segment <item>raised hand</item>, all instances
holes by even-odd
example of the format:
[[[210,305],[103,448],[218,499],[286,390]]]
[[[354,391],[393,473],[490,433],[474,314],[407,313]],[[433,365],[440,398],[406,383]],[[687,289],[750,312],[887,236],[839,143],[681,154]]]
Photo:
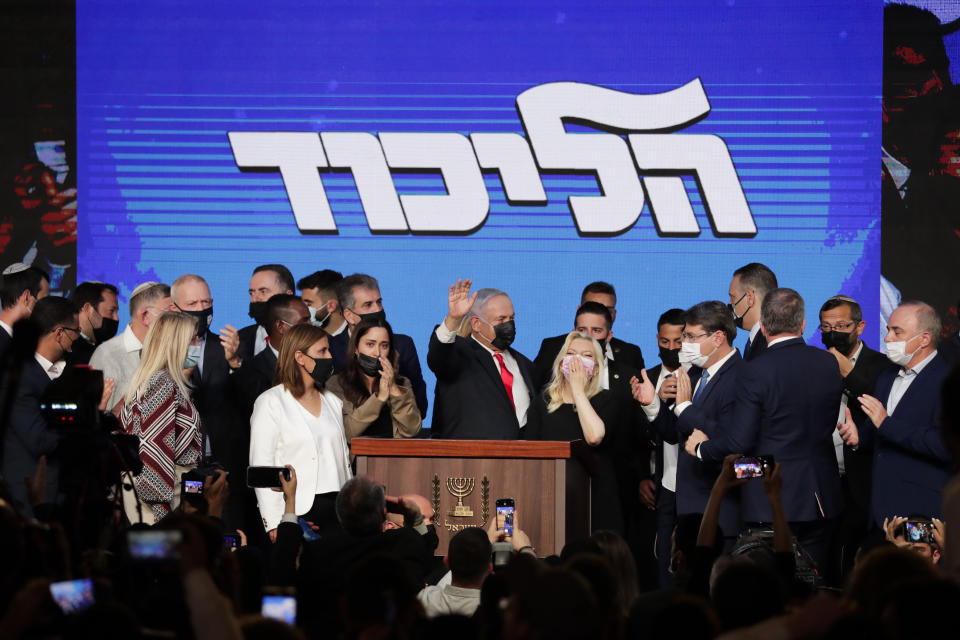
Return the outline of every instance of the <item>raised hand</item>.
[[[653,383],[649,380],[646,370],[642,368],[641,372],[642,382],[634,376],[630,381],[633,398],[645,407],[653,403],[656,396],[655,387]]]
[[[586,390],[589,379],[586,374],[584,366],[579,357],[575,357],[570,360],[569,370],[570,372],[570,379],[571,391],[575,394]]]
[[[445,321],[446,328],[452,331],[458,330],[462,320],[469,312],[477,296],[477,291],[470,295],[470,289],[473,282],[469,279],[458,279],[457,283],[450,286],[448,297],[448,315]]]
[[[220,340],[223,347],[225,357],[231,368],[237,368],[241,364],[237,355],[237,351],[239,347],[239,336],[238,332],[232,325],[228,324],[225,328],[220,330]]]
[[[697,445],[710,439],[703,431],[695,428],[685,441],[684,448],[685,451],[692,456],[696,457],[696,449]]]
[[[665,378],[658,392],[658,395],[662,403],[669,403],[675,400],[677,391],[677,376],[672,374],[670,376]]]
[[[838,432],[845,444],[852,447],[859,446],[859,434],[858,429],[852,418],[851,413],[849,408],[845,408],[845,417],[844,422],[837,425]]]
[[[875,427],[879,428],[884,420],[889,416],[882,402],[872,396],[864,394],[860,396],[858,399],[865,414],[868,416]]]
[[[684,402],[692,401],[692,386],[690,378],[687,372],[680,366],[675,373],[677,378],[676,401],[678,406]]]
[[[382,401],[386,400],[395,385],[395,370],[387,357],[380,357],[379,359],[381,366],[379,388],[377,396]]]

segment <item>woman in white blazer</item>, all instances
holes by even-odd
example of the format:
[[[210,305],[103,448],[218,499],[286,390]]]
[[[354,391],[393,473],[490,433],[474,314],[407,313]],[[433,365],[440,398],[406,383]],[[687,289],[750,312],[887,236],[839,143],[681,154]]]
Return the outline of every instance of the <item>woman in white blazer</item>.
[[[297,516],[327,531],[337,527],[334,505],[336,493],[351,476],[348,448],[344,431],[341,400],[323,387],[334,371],[327,334],[321,328],[308,324],[293,326],[284,333],[277,364],[275,386],[260,395],[255,402],[251,423],[250,466],[294,466],[298,479],[296,495]],[[284,501],[282,493],[269,489],[256,489],[257,501],[265,529],[273,541],[284,511]]]

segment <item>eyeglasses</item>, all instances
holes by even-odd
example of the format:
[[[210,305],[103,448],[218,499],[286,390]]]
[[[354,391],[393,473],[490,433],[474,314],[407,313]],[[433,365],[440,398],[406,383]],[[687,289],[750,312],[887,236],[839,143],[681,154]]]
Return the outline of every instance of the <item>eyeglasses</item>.
[[[710,335],[709,333],[704,333],[695,335],[684,332],[681,335],[681,339],[684,341],[691,342],[703,337]]]
[[[858,324],[854,322],[847,322],[845,323],[839,323],[832,326],[828,324],[820,324],[819,327],[822,332],[840,331],[845,332]]]

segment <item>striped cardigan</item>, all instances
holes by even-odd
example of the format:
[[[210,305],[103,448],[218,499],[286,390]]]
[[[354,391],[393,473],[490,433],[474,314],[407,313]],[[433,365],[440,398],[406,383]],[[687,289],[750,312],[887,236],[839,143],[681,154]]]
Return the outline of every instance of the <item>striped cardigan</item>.
[[[155,518],[159,520],[169,514],[173,506],[176,478],[176,466],[191,466],[198,463],[202,455],[201,422],[196,409],[189,398],[182,393],[166,370],[160,370],[153,375],[139,397],[128,400],[124,405],[121,418],[124,429],[127,433],[140,437],[139,455],[144,467],[142,472],[133,479],[140,500],[151,505]]]

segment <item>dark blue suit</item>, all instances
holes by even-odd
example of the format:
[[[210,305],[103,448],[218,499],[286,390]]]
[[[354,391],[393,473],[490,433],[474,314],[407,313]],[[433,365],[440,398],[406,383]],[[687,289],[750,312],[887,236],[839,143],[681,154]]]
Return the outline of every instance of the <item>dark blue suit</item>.
[[[398,356],[398,373],[410,381],[413,390],[417,405],[422,417],[426,416],[428,404],[426,392],[426,385],[423,377],[418,354],[413,340],[409,335],[394,333],[394,347]],[[347,353],[349,342],[349,330],[346,329],[339,334],[329,338],[329,347],[334,363],[335,374],[343,371],[346,365]]]
[[[15,500],[21,503],[24,513],[31,514],[24,477],[34,478],[38,461],[42,455],[48,455],[46,502],[53,502],[58,489],[58,466],[55,459],[50,458],[56,449],[59,441],[58,434],[49,427],[40,410],[40,400],[51,380],[40,364],[31,358],[23,363],[18,386],[14,392],[7,427],[4,433],[2,473]],[[15,384],[8,373],[1,397],[7,397],[7,384]]]
[[[842,493],[832,434],[837,424],[843,383],[835,357],[825,351],[806,345],[800,336],[767,347],[763,354],[739,367],[740,391],[732,417],[720,437],[705,441],[700,448],[702,459],[718,462],[731,452],[752,455],[772,455],[779,464],[783,480],[782,499],[787,520],[793,522],[812,522],[836,517],[842,511]],[[742,515],[745,522],[771,522],[772,516],[761,481],[752,481],[743,485],[741,493]]]
[[[939,427],[940,393],[943,381],[950,371],[948,362],[938,354],[920,372],[907,389],[892,413],[885,419],[878,429],[868,419],[860,431],[861,447],[873,448],[873,486],[871,502],[871,519],[878,526],[882,525],[884,518],[896,515],[905,516],[916,513],[937,517],[941,516],[941,491],[954,469],[952,458],[941,436]],[[897,365],[892,365],[881,373],[877,381],[875,397],[886,406],[893,384],[901,370]]]
[[[719,439],[731,429],[739,387],[739,372],[744,363],[738,351],[734,351],[714,375],[708,379],[706,385],[695,401],[676,417],[672,409],[662,404],[654,426],[666,442],[682,444],[694,429],[700,429],[712,439]],[[720,471],[720,465],[713,461],[701,461],[681,451],[678,457],[676,492],[676,509],[678,515],[703,513],[713,486]],[[725,536],[735,536],[740,530],[739,501],[735,492],[730,492],[721,505],[720,524]],[[703,369],[694,367],[690,372],[691,386],[694,390],[702,375]]]

